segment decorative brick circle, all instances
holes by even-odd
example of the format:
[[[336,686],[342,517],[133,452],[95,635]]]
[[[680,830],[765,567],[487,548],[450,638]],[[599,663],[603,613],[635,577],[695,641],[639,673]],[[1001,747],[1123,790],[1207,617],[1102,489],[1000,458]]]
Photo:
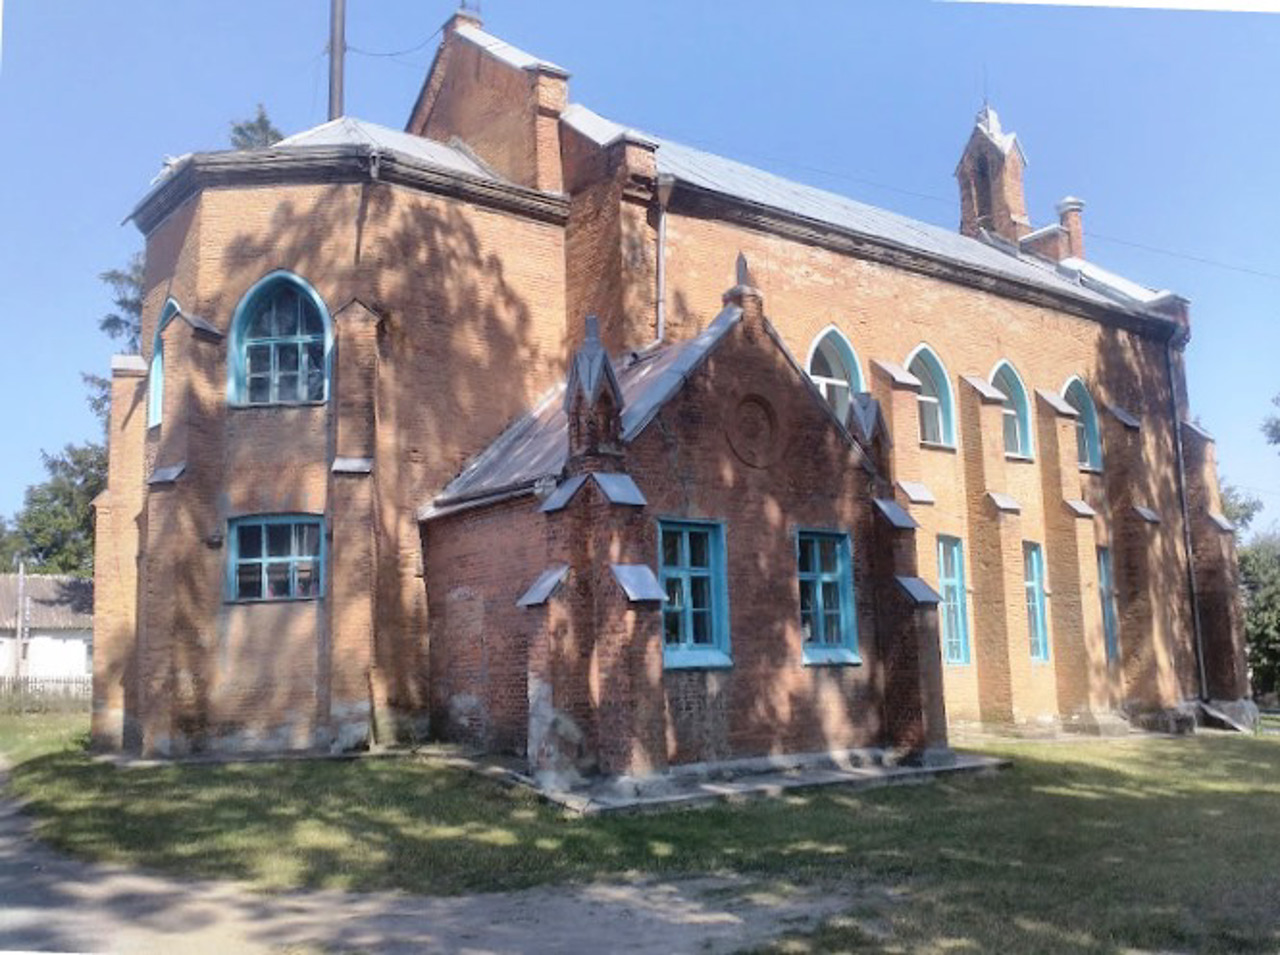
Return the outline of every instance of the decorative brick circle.
[[[751,394],[741,399],[734,411],[726,436],[735,455],[748,466],[759,468],[767,468],[779,459],[781,452],[777,415],[769,401],[761,395]]]

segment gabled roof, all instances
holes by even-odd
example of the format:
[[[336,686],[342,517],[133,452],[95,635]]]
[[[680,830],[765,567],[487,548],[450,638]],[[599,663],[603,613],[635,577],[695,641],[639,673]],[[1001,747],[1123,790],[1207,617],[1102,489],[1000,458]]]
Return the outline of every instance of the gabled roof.
[[[456,35],[473,43],[499,60],[519,69],[530,70],[537,70],[565,77],[571,75],[564,68],[554,63],[537,57],[506,42],[486,32],[474,24],[464,23],[455,28]]]
[[[30,611],[29,626],[31,631],[66,630],[91,630],[93,625],[93,582],[87,579],[61,575],[26,574],[25,595],[29,600]],[[14,631],[18,613],[18,574],[0,574],[0,631]]]
[[[1005,132],[1002,128],[999,116],[993,108],[984,104],[983,108],[979,111],[975,119],[975,129],[981,132],[1002,154],[1007,155],[1012,151],[1016,150],[1024,166],[1030,165],[1015,133]]]
[[[490,180],[503,181],[500,176],[465,149],[348,116],[344,116],[285,138],[272,146],[272,150],[288,150],[301,147],[358,145],[399,153],[407,157],[441,169]]]
[[[1148,308],[1169,293],[1155,292],[1087,263],[1087,269],[1074,266],[1079,260],[1067,260],[1062,268],[1040,257],[1019,251],[1013,244],[975,238],[872,206],[839,194],[794,182],[754,167],[616,123],[579,104],[571,104],[562,114],[562,122],[601,147],[623,139],[653,146],[658,174],[707,192],[789,214],[859,236],[864,236],[950,262],[1075,298],[1090,305],[1120,310],[1168,322],[1168,316],[1151,313]],[[1015,137],[1000,130],[996,118],[994,143],[1001,148],[1018,148]]]

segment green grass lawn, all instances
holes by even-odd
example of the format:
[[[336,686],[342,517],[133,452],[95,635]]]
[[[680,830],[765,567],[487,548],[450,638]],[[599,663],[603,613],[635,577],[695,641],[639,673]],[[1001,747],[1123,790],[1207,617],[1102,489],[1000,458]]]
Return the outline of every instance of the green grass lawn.
[[[1204,736],[1191,739],[1001,746],[1016,765],[1000,774],[860,793],[824,790],[695,811],[590,820],[566,817],[530,796],[418,759],[117,769],[92,762],[71,740],[83,727],[47,717],[42,749],[10,718],[0,718],[0,748],[21,745],[12,788],[30,801],[44,839],[75,854],[190,875],[247,879],[266,888],[312,886],[445,893],[503,889],[632,873],[736,872],[781,883],[815,883],[850,893],[850,911],[811,936],[786,940],[785,951],[1092,952],[1156,951],[1269,952],[1280,950],[1280,737]]]

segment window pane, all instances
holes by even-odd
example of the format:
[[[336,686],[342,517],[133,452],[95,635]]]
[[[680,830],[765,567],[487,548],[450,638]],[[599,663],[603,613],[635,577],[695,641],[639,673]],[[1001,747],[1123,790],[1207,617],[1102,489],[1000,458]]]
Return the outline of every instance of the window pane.
[[[816,582],[812,580],[800,580],[800,605],[802,614],[808,613],[814,609],[816,605]]]
[[[936,400],[922,398],[918,399],[918,409],[920,425],[920,439],[925,442],[937,444],[942,443],[941,419],[940,406]]]
[[[258,599],[262,597],[261,571],[261,565],[257,563],[242,563],[237,566],[236,579],[236,599]]]
[[[802,611],[801,616],[801,626],[804,642],[809,643],[818,639],[816,618],[816,614],[810,611]]]
[[[290,372],[297,373],[299,365],[299,350],[297,346],[291,344],[277,346],[277,365],[280,372]]]
[[[712,643],[711,628],[711,615],[709,610],[695,610],[691,612],[692,629],[692,642],[696,644],[708,644]]]
[[[820,566],[823,573],[835,573],[838,569],[837,546],[836,540],[825,537],[819,539]]]
[[[690,578],[691,591],[690,595],[692,607],[699,610],[709,609],[711,605],[711,594],[709,577],[695,576]]]
[[[684,605],[684,580],[679,577],[668,577],[665,582],[666,595],[667,599],[666,606],[669,611],[680,611]]]
[[[268,596],[273,598],[291,597],[290,578],[290,563],[283,561],[267,563],[267,580]]]
[[[291,288],[283,287],[277,293],[274,301],[275,307],[276,333],[279,337],[297,336],[299,327],[299,305],[297,293]]]
[[[318,556],[320,552],[320,524],[311,522],[295,524],[298,541],[295,553],[301,556]]]
[[[292,524],[268,524],[266,528],[267,534],[267,554],[272,557],[290,556],[292,552]]]
[[[811,573],[815,570],[814,551],[814,542],[811,537],[801,536],[799,541],[798,550],[798,560],[799,572],[803,574]]]
[[[680,532],[662,529],[661,536],[662,561],[664,566],[673,567],[680,566]]]
[[[261,540],[262,530],[261,525],[240,525],[237,529],[237,551],[240,559],[250,559],[259,558],[262,553],[262,544]]]
[[[314,561],[304,560],[297,563],[296,568],[296,579],[297,585],[296,596],[302,597],[319,595],[320,582],[318,564]]]
[[[246,352],[246,370],[249,375],[268,375],[271,370],[271,345],[250,345]]]
[[[302,303],[303,324],[302,335],[324,337],[324,326],[318,310],[315,305],[309,298],[300,296]]]
[[[246,335],[247,339],[259,339],[272,337],[271,310],[269,302],[254,313],[247,326]]]
[[[705,531],[688,531],[689,549],[689,566],[699,568],[706,568],[710,566],[709,561],[709,533]]]
[[[680,627],[682,613],[668,610],[664,612],[664,642],[670,645],[677,645],[681,642]]]
[[[295,401],[298,400],[298,389],[299,379],[297,374],[280,374],[277,380],[277,400],[283,402]]]
[[[1006,411],[1003,416],[1004,434],[1004,444],[1006,453],[1015,454],[1020,454],[1022,450],[1020,435],[1020,422],[1016,412]]]
[[[838,613],[840,608],[840,586],[837,582],[831,581],[823,581],[822,585],[822,602],[824,611],[829,613],[833,611]]]
[[[826,391],[826,396],[838,419],[843,423],[847,421],[850,403],[850,388],[841,384],[828,384]]]
[[[1084,466],[1089,466],[1091,463],[1089,451],[1088,432],[1084,422],[1078,420],[1076,424],[1077,450],[1078,463]]]
[[[268,377],[263,376],[249,378],[249,402],[256,404],[267,403],[270,399],[270,381]]]
[[[842,641],[842,632],[840,613],[837,611],[824,610],[824,642],[831,645],[839,645]]]

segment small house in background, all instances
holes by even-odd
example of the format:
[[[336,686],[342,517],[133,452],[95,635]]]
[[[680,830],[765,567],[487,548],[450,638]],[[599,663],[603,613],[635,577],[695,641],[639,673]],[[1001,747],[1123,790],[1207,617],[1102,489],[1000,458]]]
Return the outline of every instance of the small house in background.
[[[27,575],[21,589],[18,574],[1,574],[0,579],[0,677],[25,677],[43,679],[84,678],[92,674],[93,584],[91,580],[61,575]],[[18,630],[21,618],[20,589],[24,592],[23,599],[29,609],[23,646],[19,647]]]

